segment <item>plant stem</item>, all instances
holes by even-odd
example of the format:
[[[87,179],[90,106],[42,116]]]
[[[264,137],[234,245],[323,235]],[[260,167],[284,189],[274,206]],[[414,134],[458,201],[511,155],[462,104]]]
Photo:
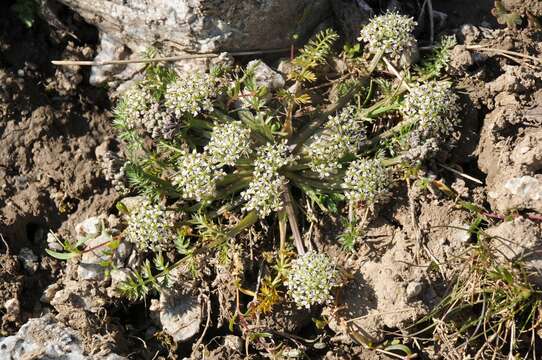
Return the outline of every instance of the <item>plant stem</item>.
[[[293,201],[288,187],[286,184],[284,195],[284,202],[286,213],[288,217],[289,222],[291,231],[294,238],[294,244],[296,248],[299,255],[305,254],[305,251],[301,235],[295,214],[295,210],[293,206]]]
[[[259,218],[257,212],[253,210],[243,217],[239,223],[234,227],[227,232],[227,237],[230,238],[234,237],[240,233],[242,231],[248,227],[254,224]]]

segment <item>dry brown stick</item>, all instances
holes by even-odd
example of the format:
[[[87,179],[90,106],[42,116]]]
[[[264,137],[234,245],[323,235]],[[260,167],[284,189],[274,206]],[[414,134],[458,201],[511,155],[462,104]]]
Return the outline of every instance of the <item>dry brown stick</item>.
[[[207,313],[207,317],[205,327],[202,333],[195,344],[193,348],[194,350],[198,350],[197,349],[202,342],[209,328],[210,323],[211,319],[211,305],[209,297],[207,294],[204,294]]]
[[[94,66],[117,65],[123,64],[144,63],[171,62],[194,59],[209,58],[215,58],[221,55],[214,53],[203,53],[201,54],[190,54],[167,57],[160,57],[149,59],[112,60],[100,61],[86,61],[64,60],[53,60],[51,64],[61,66],[70,66],[74,65],[81,66]],[[258,50],[252,51],[232,52],[228,53],[233,56],[243,56],[264,54],[284,52],[290,49],[282,49]]]
[[[10,255],[10,248],[7,242],[2,234],[0,232],[0,238],[4,245],[5,245],[6,249],[6,255]]]
[[[533,56],[513,51],[508,50],[498,49],[486,47],[482,45],[467,45],[466,48],[468,50],[475,50],[505,54],[532,60],[541,64],[542,64],[542,58],[540,58]]]
[[[305,254],[305,250],[304,247],[303,242],[297,221],[294,208],[292,198],[288,187],[286,184],[284,195],[284,204],[285,210],[287,215],[294,240],[294,244],[296,248],[299,255]]]

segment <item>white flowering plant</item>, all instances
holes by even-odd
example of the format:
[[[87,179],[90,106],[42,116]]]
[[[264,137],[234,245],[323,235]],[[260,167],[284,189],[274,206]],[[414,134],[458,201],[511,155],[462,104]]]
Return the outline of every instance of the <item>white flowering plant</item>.
[[[403,75],[377,69],[373,63],[399,57],[416,46],[412,31],[416,24],[413,20],[395,13],[387,13],[372,20],[360,33],[365,52],[333,55],[338,36],[333,30],[323,31],[307,44],[290,63],[284,78],[270,87],[258,79],[258,66],[216,67],[209,72],[178,73],[166,65],[152,65],[148,67],[145,79],[135,84],[120,97],[115,112],[115,124],[126,147],[126,163],[122,168],[129,190],[146,196],[148,203],[138,212],[128,214],[125,237],[154,253],[177,247],[181,257],[227,244],[229,238],[258,223],[269,225],[279,222],[283,241],[288,226],[300,260],[293,263],[289,292],[296,302],[308,307],[313,303],[302,299],[312,294],[300,281],[321,268],[304,256],[307,250],[301,234],[311,219],[299,216],[308,212],[304,204],[315,204],[324,212],[330,208],[325,203],[333,199],[370,208],[388,199],[394,185],[394,174],[400,166],[426,159],[422,156],[413,158],[414,150],[429,143],[448,141],[457,125],[457,101],[450,84],[438,79],[439,71],[422,71],[420,67],[403,69]],[[338,70],[331,66],[332,56],[344,62],[344,69]],[[329,292],[323,290],[313,301],[322,304]],[[332,278],[321,278],[326,288],[336,286]],[[168,216],[172,211],[183,212],[182,221]],[[287,245],[281,240],[281,254]]]

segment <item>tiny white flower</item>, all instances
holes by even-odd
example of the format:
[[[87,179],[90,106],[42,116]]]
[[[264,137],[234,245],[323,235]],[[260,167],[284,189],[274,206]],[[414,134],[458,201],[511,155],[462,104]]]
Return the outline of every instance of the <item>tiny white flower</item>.
[[[128,128],[134,130],[143,130],[154,138],[159,138],[163,137],[168,138],[174,132],[176,120],[172,112],[167,109],[157,100],[153,97],[149,90],[141,86],[141,84],[137,84],[128,89],[122,96],[119,107],[117,109],[117,116],[123,117]]]
[[[312,171],[316,173],[323,179],[337,173],[342,166],[339,160],[349,153],[355,153],[359,144],[365,139],[365,132],[363,126],[356,120],[355,107],[348,106],[335,116],[330,116],[323,131],[315,136],[304,150],[310,161],[309,166]]]
[[[399,59],[403,53],[416,46],[417,42],[412,33],[417,23],[410,17],[405,16],[395,12],[387,12],[386,14],[372,18],[368,24],[361,30],[359,40],[367,43],[368,50],[375,55],[381,51],[392,59]]]
[[[299,308],[309,308],[314,305],[329,303],[332,299],[331,290],[338,285],[338,272],[332,261],[327,255],[318,253],[313,251],[310,251],[292,261],[286,284],[288,288],[288,293]]]
[[[272,212],[282,209],[282,195],[288,180],[278,172],[281,167],[291,164],[295,161],[295,157],[288,155],[286,141],[274,144],[269,143],[257,149],[257,157],[254,163],[253,179],[246,190],[241,193],[241,197],[247,202],[242,209],[247,211],[256,210],[261,218],[265,217]]]
[[[172,182],[181,192],[184,199],[192,199],[198,201],[210,199],[215,196],[216,184],[217,180],[225,174],[221,171],[215,169],[207,154],[197,152],[194,150],[191,152],[185,151],[179,159],[177,166],[179,170],[175,175]]]
[[[158,204],[154,204],[147,200],[141,203],[139,207],[131,211],[128,217],[128,225],[125,231],[128,240],[136,244],[142,250],[150,250],[155,251],[166,250],[173,247],[176,234],[174,226],[174,214],[166,210],[165,206]]]
[[[459,109],[457,103],[458,97],[452,91],[449,83],[441,81],[432,80],[432,81],[419,83],[414,85],[406,96],[401,110],[405,117],[415,122],[423,137],[427,138],[447,136],[453,131],[455,126],[458,122],[458,118],[457,113]]]
[[[245,128],[240,121],[234,121],[234,122],[223,124],[217,124],[213,127],[211,139],[205,148],[205,150],[209,155],[212,162],[218,165],[226,165],[233,166],[241,158],[247,155],[251,152],[250,143],[250,129]]]
[[[217,79],[208,74],[200,72],[183,72],[176,80],[167,86],[165,96],[165,106],[174,113],[177,118],[179,118],[186,114],[190,114],[196,116],[203,112],[211,112],[213,109],[213,99],[216,95]]]
[[[390,178],[389,172],[382,164],[380,160],[376,159],[359,159],[350,164],[346,172],[343,185],[345,189],[345,194],[348,199],[352,201],[363,201],[370,205],[375,203],[383,199],[389,194]]]

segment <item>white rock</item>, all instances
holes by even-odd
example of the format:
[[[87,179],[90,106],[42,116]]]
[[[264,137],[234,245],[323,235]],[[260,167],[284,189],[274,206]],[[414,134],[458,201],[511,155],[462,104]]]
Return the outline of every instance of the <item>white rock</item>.
[[[56,293],[60,290],[60,286],[56,283],[52,283],[54,284],[49,285],[44,291],[41,297],[40,296],[40,301],[44,303],[49,304],[54,297]]]
[[[113,56],[118,56],[120,45],[125,45],[135,53],[142,52],[156,44],[168,45],[177,50],[194,53],[227,50],[231,52],[258,49],[262,50],[289,47],[291,43],[291,34],[296,33],[303,37],[309,35],[317,24],[329,14],[329,2],[325,0],[276,0],[254,1],[233,0],[225,1],[199,0],[132,0],[128,1],[108,0],[59,0],[80,15],[89,23],[97,27],[100,32],[108,35],[100,37],[108,42],[101,47]]]
[[[63,250],[63,246],[57,241],[57,237],[52,233],[51,232],[47,234],[47,245],[49,249],[56,251],[61,251]]]
[[[100,356],[84,355],[81,337],[76,331],[56,321],[52,315],[46,315],[40,318],[30,319],[26,324],[21,327],[16,335],[0,338],[0,359],[36,359],[59,360],[123,360],[127,358],[114,354],[109,354],[106,356]]]
[[[512,178],[497,184],[494,191],[488,191],[489,200],[495,210],[501,212],[505,212],[512,209],[530,209],[538,212],[542,212],[542,175],[538,174],[533,176],[524,176]]]
[[[423,283],[417,281],[413,281],[408,284],[406,290],[406,295],[408,300],[412,300],[418,297],[421,293],[423,289]]]
[[[284,87],[285,81],[282,75],[272,69],[266,64],[260,60],[252,60],[247,65],[247,69],[251,69],[254,73],[254,79],[257,85],[265,87],[271,92],[275,91]]]
[[[530,176],[521,176],[523,177],[514,178],[507,181],[504,186],[512,195],[518,196],[527,200],[532,200],[537,201],[542,199],[542,182],[535,178]]]
[[[99,281],[104,279],[105,273],[105,269],[101,264],[102,262],[110,260],[108,256],[103,252],[110,249],[106,245],[113,239],[110,235],[104,232],[98,237],[88,240],[85,244],[87,248],[91,248],[94,250],[84,252],[81,258],[81,261],[78,267],[78,278],[81,280],[92,280]]]
[[[75,230],[78,237],[86,237],[84,236],[95,237],[101,234],[102,228],[102,222],[103,220],[98,217],[91,217],[76,225]]]
[[[153,318],[159,321],[164,331],[171,336],[175,341],[180,342],[186,341],[193,337],[199,331],[202,321],[202,305],[197,298],[189,294],[184,294],[170,290],[163,290],[160,295],[160,300],[152,303],[150,309],[153,313]]]
[[[11,298],[4,303],[4,307],[6,311],[6,315],[10,318],[12,319],[16,319],[19,317],[20,313],[20,303],[18,299],[16,298]]]
[[[115,269],[111,270],[110,274],[111,280],[111,284],[109,288],[107,290],[108,295],[111,297],[117,297],[121,296],[117,289],[120,283],[121,283],[129,279],[130,272],[129,270],[124,268],[119,268],[121,269]]]

